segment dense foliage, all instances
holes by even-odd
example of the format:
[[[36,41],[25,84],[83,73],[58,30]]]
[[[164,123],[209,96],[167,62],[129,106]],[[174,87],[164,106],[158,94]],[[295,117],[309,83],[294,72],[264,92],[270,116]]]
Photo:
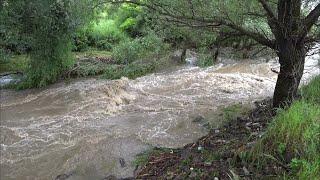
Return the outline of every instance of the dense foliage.
[[[61,73],[73,64],[73,58],[71,54],[72,43],[71,38],[74,31],[80,22],[80,16],[77,15],[85,3],[77,2],[77,7],[73,1],[63,0],[28,0],[14,1],[8,0],[3,3],[1,9],[2,19],[6,22],[1,28],[1,36],[3,44],[1,44],[3,54],[10,54],[28,53],[30,60],[27,67],[25,80],[21,86],[22,88],[31,87],[41,87],[54,82],[60,77]]]

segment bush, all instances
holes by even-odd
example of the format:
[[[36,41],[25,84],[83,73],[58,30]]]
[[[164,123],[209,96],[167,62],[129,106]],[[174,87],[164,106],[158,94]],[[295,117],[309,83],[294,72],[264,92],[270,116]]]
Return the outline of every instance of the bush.
[[[126,34],[121,31],[116,25],[114,20],[103,19],[93,25],[92,29],[88,34],[89,45],[105,50],[111,50],[113,45],[117,44],[121,41],[125,41],[128,38]]]
[[[130,4],[124,4],[122,5],[121,5],[115,14],[114,13],[116,23],[118,26],[122,31],[127,33],[130,37],[134,38],[140,36],[141,36],[145,20],[144,19],[144,14],[142,8],[139,6],[134,5]]]
[[[213,66],[215,62],[215,61],[214,57],[212,53],[214,53],[209,50],[210,49],[205,48],[201,48],[199,53],[199,57],[197,62],[197,66],[202,67],[206,67]]]
[[[48,2],[42,1],[38,3],[35,11],[39,13],[34,20],[34,27],[32,35],[33,40],[32,45],[32,51],[30,54],[30,64],[27,73],[27,79],[21,84],[20,88],[42,87],[54,82],[61,76],[62,72],[69,68],[73,63],[73,58],[71,52],[72,47],[71,38],[73,28],[70,25],[70,18],[69,20],[70,9],[68,1],[50,1],[48,7]]]
[[[202,67],[207,67],[212,66],[214,65],[214,61],[212,55],[208,54],[200,54],[197,64],[197,66]]]
[[[142,50],[144,50],[143,54],[148,55],[152,54],[159,55],[163,50],[168,49],[168,45],[165,44],[161,38],[156,35],[153,31],[151,31],[145,36],[140,39],[141,47],[142,45]]]
[[[156,55],[156,56],[160,55],[161,52],[168,48],[166,44],[164,44],[161,38],[157,37],[154,33],[150,33],[144,37],[135,39],[130,41],[124,41],[119,44],[115,47],[114,47],[112,55],[115,60],[120,64],[129,64],[133,62],[142,58],[146,58],[147,57]]]
[[[124,41],[119,44],[115,47],[114,48],[112,54],[113,58],[120,64],[128,64],[140,58],[140,54],[142,51],[142,47],[139,41],[140,40],[133,40],[131,41]]]
[[[87,29],[80,29],[80,30],[76,32],[73,38],[73,43],[74,41],[73,46],[74,44],[73,51],[81,52],[80,51],[88,50],[87,49],[89,46],[89,42]]]

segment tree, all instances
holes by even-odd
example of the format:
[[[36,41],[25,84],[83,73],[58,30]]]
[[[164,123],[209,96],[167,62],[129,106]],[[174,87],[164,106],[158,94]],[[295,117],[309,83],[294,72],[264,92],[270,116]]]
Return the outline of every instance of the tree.
[[[73,58],[71,52],[72,44],[72,36],[75,30],[88,16],[87,12],[91,4],[94,0],[80,0],[76,1],[70,0],[5,0],[0,3],[0,10],[1,19],[4,23],[0,27],[0,39],[4,42],[0,44],[1,52],[8,52],[8,49],[17,53],[16,48],[11,48],[9,41],[12,39],[18,39],[17,44],[21,43],[21,38],[25,39],[29,49],[30,50],[22,52],[30,54],[30,60],[25,81],[21,84],[21,88],[41,87],[54,82],[59,78],[60,78],[62,73],[73,64]]]
[[[230,34],[241,36],[245,36],[252,39],[258,43],[274,50],[279,57],[280,69],[274,93],[273,102],[274,107],[283,107],[286,105],[290,105],[296,96],[304,68],[306,54],[313,43],[320,40],[320,35],[314,33],[313,26],[319,24],[320,8],[320,3],[316,0],[309,0],[305,1],[299,0],[245,0],[241,1],[237,0],[181,0],[177,1],[167,0],[146,0],[142,1],[132,0],[110,0],[107,2],[118,3],[133,3],[145,7],[154,15],[159,19],[182,26],[186,26],[200,28],[209,28],[217,32],[222,28],[226,28],[230,29]],[[313,3],[313,7],[310,12],[306,13],[302,5],[309,5]],[[256,28],[257,24],[260,28]]]

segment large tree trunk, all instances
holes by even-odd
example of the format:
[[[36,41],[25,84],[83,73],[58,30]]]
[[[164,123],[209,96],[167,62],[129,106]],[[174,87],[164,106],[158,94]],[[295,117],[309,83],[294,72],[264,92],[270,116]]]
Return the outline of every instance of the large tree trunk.
[[[280,65],[280,71],[276,85],[274,93],[273,102],[273,106],[276,108],[280,107],[281,108],[291,104],[296,97],[300,82],[303,74],[306,54],[303,43],[296,44],[291,40],[281,43],[280,44],[279,51],[278,53]]]

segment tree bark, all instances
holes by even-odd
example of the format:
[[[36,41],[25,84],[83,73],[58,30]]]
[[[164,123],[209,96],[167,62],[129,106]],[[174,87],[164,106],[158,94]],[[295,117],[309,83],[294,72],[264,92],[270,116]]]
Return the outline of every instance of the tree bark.
[[[279,51],[278,53],[280,65],[280,73],[279,73],[274,93],[273,102],[273,106],[276,108],[282,108],[291,105],[292,101],[296,98],[301,79],[303,74],[306,54],[306,51],[303,43],[297,44],[292,43],[292,41],[289,41],[280,43]]]

